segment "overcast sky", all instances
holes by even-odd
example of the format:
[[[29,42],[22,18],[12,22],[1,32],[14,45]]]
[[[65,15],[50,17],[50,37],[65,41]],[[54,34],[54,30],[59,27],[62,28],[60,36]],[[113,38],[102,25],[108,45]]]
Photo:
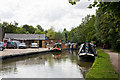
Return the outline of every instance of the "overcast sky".
[[[44,29],[48,29],[52,26],[54,26],[56,31],[59,30],[63,30],[65,27],[67,30],[71,30],[72,27],[74,27],[78,26],[81,22],[82,18],[83,18],[88,14],[95,14],[95,8],[91,9],[89,9],[87,8],[90,3],[92,3],[92,1],[84,0],[82,0],[75,5],[71,5],[68,1],[69,0],[0,0],[0,17],[1,21],[13,22],[15,21],[19,23],[19,26],[26,24],[36,26],[37,24],[41,25]]]

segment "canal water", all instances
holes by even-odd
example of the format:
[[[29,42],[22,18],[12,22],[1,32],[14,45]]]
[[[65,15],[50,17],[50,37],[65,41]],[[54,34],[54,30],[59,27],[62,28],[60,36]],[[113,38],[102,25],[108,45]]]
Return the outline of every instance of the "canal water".
[[[86,73],[88,72],[91,67],[93,62],[88,62],[80,60],[80,59],[77,54],[79,52],[75,50],[76,51],[72,51],[64,50],[66,51],[58,52],[41,53],[39,54],[31,55],[23,57],[16,58],[3,60],[2,63],[2,69],[0,69],[1,75],[4,78],[84,78]]]

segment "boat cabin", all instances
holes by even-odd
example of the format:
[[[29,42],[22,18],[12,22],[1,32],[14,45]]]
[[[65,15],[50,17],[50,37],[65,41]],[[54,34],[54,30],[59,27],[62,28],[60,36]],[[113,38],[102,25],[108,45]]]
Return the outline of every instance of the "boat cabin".
[[[52,50],[55,51],[61,51],[62,49],[61,48],[61,44],[59,43],[55,43],[53,46]]]
[[[79,54],[78,52],[79,56],[96,56],[97,55],[95,45],[91,43],[85,43],[81,44],[81,46],[79,50]]]

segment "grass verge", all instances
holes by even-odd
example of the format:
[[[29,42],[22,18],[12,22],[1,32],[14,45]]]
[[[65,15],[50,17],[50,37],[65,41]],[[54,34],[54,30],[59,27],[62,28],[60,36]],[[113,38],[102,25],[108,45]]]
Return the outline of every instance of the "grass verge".
[[[87,73],[85,78],[87,79],[85,80],[117,80],[118,79],[118,75],[113,68],[111,63],[109,55],[103,51],[99,49],[97,49],[98,54],[95,58],[95,60],[92,66],[92,67],[88,73]]]

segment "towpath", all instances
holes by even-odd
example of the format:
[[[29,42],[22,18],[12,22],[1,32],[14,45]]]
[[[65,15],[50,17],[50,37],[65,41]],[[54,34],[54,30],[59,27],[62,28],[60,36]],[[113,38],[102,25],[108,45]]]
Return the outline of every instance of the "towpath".
[[[103,51],[109,54],[110,58],[110,59],[115,70],[118,74],[120,77],[120,54],[119,54],[115,52],[111,52],[111,51],[106,49],[102,49]]]
[[[26,49],[5,49],[4,51],[0,51],[0,57],[10,56],[19,55],[17,56],[22,55],[26,55],[30,53],[40,52],[47,51],[45,52],[50,51],[48,48],[28,48]]]

